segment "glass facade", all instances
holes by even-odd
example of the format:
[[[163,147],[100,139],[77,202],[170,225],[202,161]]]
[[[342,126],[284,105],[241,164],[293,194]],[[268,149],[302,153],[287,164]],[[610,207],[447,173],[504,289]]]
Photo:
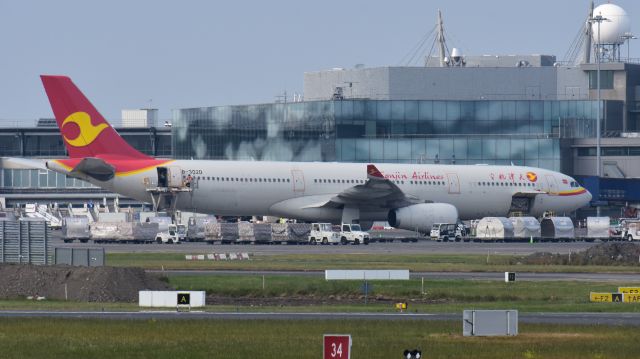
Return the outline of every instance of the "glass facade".
[[[12,129],[5,129],[3,127],[0,131],[0,156],[13,157],[34,157],[53,158],[66,157],[67,155],[65,147],[60,134],[58,130],[44,130],[36,128]],[[170,131],[166,129],[158,130],[154,128],[145,128],[135,129],[120,129],[118,133],[133,147],[146,154],[159,157],[172,157],[171,139],[171,135]]]
[[[614,71],[608,70],[600,70],[600,89],[614,89]],[[597,79],[597,71],[589,71],[589,89],[597,89],[598,80]]]
[[[0,188],[9,189],[71,189],[94,188],[98,188],[88,182],[66,176],[62,174],[47,170],[29,169],[0,169]]]
[[[0,129],[0,156],[7,157],[29,157],[52,158],[67,157],[66,151],[61,137],[57,129],[45,130],[37,128],[26,128],[22,129]],[[45,189],[49,191],[63,189],[98,190],[98,187],[94,186],[87,182],[69,177],[46,170],[8,169],[0,169],[0,190],[5,191],[13,190],[20,191]],[[171,132],[167,129],[144,128],[134,129],[119,130],[122,137],[136,149],[146,154],[169,158],[172,156],[171,139]]]
[[[445,101],[375,100],[344,100],[213,107],[175,110],[173,121],[173,148],[175,158],[250,160],[363,162],[489,164],[517,164],[560,170],[560,139],[595,137],[596,101]]]

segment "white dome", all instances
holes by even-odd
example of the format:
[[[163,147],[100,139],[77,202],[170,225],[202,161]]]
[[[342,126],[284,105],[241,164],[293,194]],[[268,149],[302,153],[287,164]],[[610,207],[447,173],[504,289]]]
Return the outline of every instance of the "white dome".
[[[625,33],[630,32],[630,19],[626,11],[622,8],[613,4],[608,3],[600,5],[593,10],[593,17],[600,15],[610,21],[602,21],[600,24],[600,44],[619,44],[625,41],[621,38]],[[598,24],[594,22],[592,25],[592,31],[593,41],[597,43],[598,41]]]
[[[451,52],[451,57],[455,58],[458,57],[458,58],[462,56],[462,52],[461,50],[457,48],[453,48]]]

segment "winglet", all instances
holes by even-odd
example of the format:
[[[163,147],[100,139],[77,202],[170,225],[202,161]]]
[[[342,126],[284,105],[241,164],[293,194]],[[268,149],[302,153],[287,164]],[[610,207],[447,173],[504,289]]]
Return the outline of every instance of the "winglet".
[[[384,179],[384,178],[383,174],[379,171],[375,165],[371,164],[370,164],[368,165],[367,166],[367,173],[369,178],[371,178]]]

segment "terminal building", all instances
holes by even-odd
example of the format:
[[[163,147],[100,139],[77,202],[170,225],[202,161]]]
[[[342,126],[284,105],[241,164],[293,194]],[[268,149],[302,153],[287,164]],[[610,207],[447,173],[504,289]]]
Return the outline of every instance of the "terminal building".
[[[596,9],[612,18],[612,23],[601,23],[601,43],[593,43],[593,27],[589,26],[581,43],[583,49],[579,57],[570,61],[559,61],[552,55],[464,56],[458,49],[447,52],[442,39],[436,43],[441,49],[439,56],[426,56],[423,66],[400,66],[340,68],[304,73],[304,99],[296,97],[294,102],[178,109],[173,111],[172,127],[157,127],[145,122],[146,127],[117,129],[123,136],[143,152],[161,157],[228,160],[281,161],[304,161],[526,165],[559,171],[578,178],[594,195],[593,207],[581,211],[580,216],[593,215],[596,207],[612,217],[634,216],[640,201],[640,64],[620,56],[620,48],[629,37],[628,15],[616,5],[606,4]],[[50,157],[64,155],[64,148],[56,128],[0,129],[0,156]],[[60,199],[69,194],[80,196],[87,190],[78,180],[56,178],[53,188],[45,171],[24,173],[29,170],[4,170],[0,184],[1,194],[10,204],[21,200],[14,194],[35,192],[33,197],[52,189],[60,192]],[[600,177],[598,173],[598,141],[600,145]],[[599,141],[597,134],[597,118],[601,123]],[[107,195],[98,190],[97,196]]]

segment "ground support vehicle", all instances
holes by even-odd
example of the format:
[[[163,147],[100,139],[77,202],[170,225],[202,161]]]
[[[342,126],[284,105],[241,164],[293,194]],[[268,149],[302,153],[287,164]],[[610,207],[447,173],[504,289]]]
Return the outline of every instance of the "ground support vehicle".
[[[465,229],[457,224],[437,223],[433,225],[433,226],[430,232],[430,239],[438,241],[458,241],[462,240],[465,235],[466,231]]]
[[[312,223],[311,228],[309,235],[309,244],[336,244],[340,243],[340,233],[333,231],[332,224],[328,223]]]
[[[177,229],[175,225],[170,225],[168,230],[167,231],[159,232],[156,234],[155,242],[160,244],[165,243],[172,244],[176,244],[180,243],[180,236]]]
[[[631,241],[640,240],[640,221],[625,221],[624,226],[622,232],[622,238],[626,240]]]
[[[359,224],[349,224],[343,223],[341,226],[341,230],[339,233],[340,239],[340,243],[344,245],[349,243],[356,244],[365,244],[365,245],[369,243],[370,237],[368,233],[363,231],[362,230]]]

